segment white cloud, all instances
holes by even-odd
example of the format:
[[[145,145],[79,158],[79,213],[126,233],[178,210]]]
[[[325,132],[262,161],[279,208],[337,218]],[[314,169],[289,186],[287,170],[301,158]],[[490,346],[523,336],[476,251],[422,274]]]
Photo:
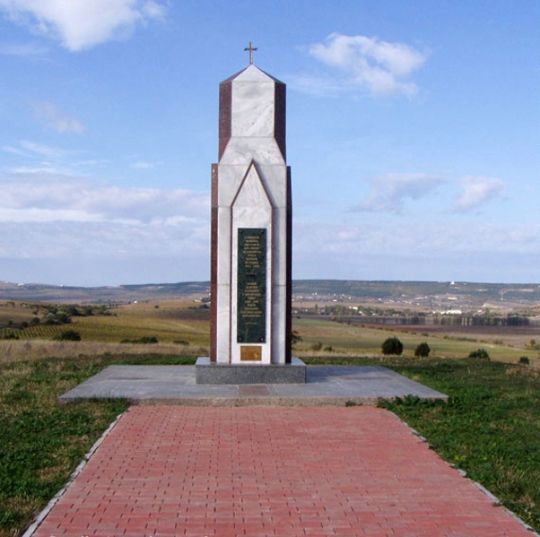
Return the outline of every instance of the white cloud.
[[[165,10],[163,4],[152,0],[0,0],[0,8],[13,19],[30,26],[36,31],[47,36],[59,40],[65,48],[71,51],[78,51],[87,49],[110,40],[124,37],[132,32],[136,25],[141,24],[153,19],[159,19],[164,16]]]
[[[33,104],[37,116],[45,122],[49,127],[62,134],[67,133],[72,133],[79,134],[83,133],[85,129],[81,122],[74,118],[68,116],[58,109],[53,103],[44,101]]]
[[[455,209],[458,211],[467,211],[475,209],[487,202],[499,196],[504,189],[504,184],[502,180],[496,178],[477,176],[470,176],[464,178],[461,182],[462,190],[455,202]]]
[[[175,217],[205,218],[208,205],[208,194],[182,189],[164,190],[156,188],[124,187],[113,185],[96,185],[76,177],[52,173],[30,168],[20,170],[0,183],[2,194],[0,209],[4,214],[15,215],[15,211],[21,212],[16,221],[22,221],[25,214],[31,222],[36,220],[32,216],[38,213],[40,222],[48,216],[50,221],[69,219],[75,221],[116,221],[120,220],[143,223],[156,222],[174,222]],[[38,209],[39,213],[31,212]]]
[[[368,37],[361,35],[348,36],[333,32],[321,43],[312,44],[308,50],[311,55],[324,64],[336,70],[331,75],[314,77],[305,75],[296,78],[295,82],[300,88],[332,93],[347,91],[356,91],[360,88],[367,89],[373,96],[402,94],[410,96],[416,93],[418,88],[411,80],[411,76],[424,64],[427,58],[426,54],[408,45],[402,43],[382,41],[374,37]]]
[[[354,210],[367,211],[386,211],[397,212],[401,211],[405,200],[410,199],[417,200],[431,193],[445,181],[439,177],[418,173],[391,173],[382,176],[376,177],[372,182],[371,190],[366,199],[359,205],[353,208]]]

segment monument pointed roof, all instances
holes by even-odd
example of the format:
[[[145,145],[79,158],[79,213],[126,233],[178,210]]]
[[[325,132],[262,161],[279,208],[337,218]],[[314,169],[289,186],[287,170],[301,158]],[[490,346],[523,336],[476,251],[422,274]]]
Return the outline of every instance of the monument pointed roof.
[[[245,68],[226,79],[221,83],[234,81],[243,82],[273,82],[279,84],[284,84],[284,83],[271,75],[262,70],[254,64],[250,64]]]

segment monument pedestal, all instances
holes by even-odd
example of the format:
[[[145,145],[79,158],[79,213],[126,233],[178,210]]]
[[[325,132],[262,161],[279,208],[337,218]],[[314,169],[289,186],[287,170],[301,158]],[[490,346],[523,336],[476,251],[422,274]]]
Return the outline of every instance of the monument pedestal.
[[[198,357],[196,364],[196,384],[273,384],[296,383],[304,384],[306,381],[306,365],[301,359],[293,357],[290,364],[260,364],[256,363],[234,364],[226,364],[213,362],[207,357]]]

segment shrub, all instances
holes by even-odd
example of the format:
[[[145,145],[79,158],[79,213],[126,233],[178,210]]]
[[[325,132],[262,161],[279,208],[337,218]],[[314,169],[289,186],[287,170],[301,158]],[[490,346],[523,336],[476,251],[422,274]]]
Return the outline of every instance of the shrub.
[[[291,333],[291,346],[293,347],[297,344],[303,340],[303,339],[299,333],[295,330],[294,329]]]
[[[153,336],[143,336],[137,339],[123,339],[119,342],[121,343],[125,343],[142,344],[155,344],[159,343],[157,337]]]
[[[470,358],[483,359],[488,359],[489,361],[489,353],[484,348],[480,348],[474,351],[471,351],[468,357]]]
[[[159,342],[158,341],[157,337],[153,336],[142,336],[139,340],[140,343],[147,344],[156,344]]]
[[[173,343],[180,345],[189,346],[190,344],[190,342],[186,340],[174,340]]]
[[[321,350],[323,346],[321,342],[318,342],[311,345],[311,350],[316,351],[317,351]]]
[[[521,356],[519,359],[519,363],[525,365],[529,365],[530,363],[530,361],[528,357],[526,356]]]
[[[416,357],[428,357],[430,353],[431,350],[427,342],[421,342],[416,348],[414,353]]]
[[[385,340],[382,345],[382,353],[385,355],[401,355],[403,351],[403,345],[401,341],[396,337],[392,337]]]
[[[331,346],[326,346],[322,349],[327,352],[331,352],[333,351],[333,347]]]
[[[58,335],[54,337],[55,340],[66,341],[80,341],[81,337],[80,333],[74,330],[65,330]]]

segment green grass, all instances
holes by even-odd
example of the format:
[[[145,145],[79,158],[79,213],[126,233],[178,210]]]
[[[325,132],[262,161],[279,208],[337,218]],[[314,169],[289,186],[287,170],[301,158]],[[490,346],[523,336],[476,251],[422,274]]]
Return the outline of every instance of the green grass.
[[[164,363],[177,364],[194,363],[194,358],[154,356],[156,355],[136,356],[122,355],[115,356],[81,357],[74,359],[50,359],[0,363],[0,537],[17,536],[60,488],[91,446],[118,414],[127,409],[127,403],[121,400],[109,401],[91,401],[66,405],[58,405],[56,397],[112,363],[134,363],[143,364]]]
[[[450,395],[449,403],[424,403],[412,398],[385,405],[422,434],[444,458],[467,471],[471,478],[480,482],[495,494],[511,509],[538,530],[540,526],[540,378],[531,368],[479,360],[390,358],[319,357],[305,357],[307,363],[382,364]],[[112,363],[161,364],[194,364],[194,358],[153,354],[132,356],[126,354],[57,359],[52,358],[0,363],[0,537],[14,536],[21,532],[31,519],[63,485],[72,471],[92,444],[115,417],[128,406],[125,401],[91,401],[60,406],[56,400],[57,396]]]
[[[498,497],[504,504],[537,530],[540,530],[540,376],[528,368],[480,360],[448,360],[388,358],[374,363],[388,366],[412,379],[426,384],[449,395],[449,402],[422,402],[414,398],[381,405],[393,411],[424,436],[442,457],[466,471],[471,478],[481,483]],[[332,359],[331,363],[358,364],[373,364],[373,360],[351,359]],[[329,363],[326,358],[310,358],[307,363]]]
[[[295,346],[295,351],[300,357],[309,356],[312,351],[312,344],[321,343],[322,347],[331,346],[336,355],[347,354],[352,356],[381,354],[381,346],[384,340],[389,337],[398,337],[404,345],[404,355],[412,357],[417,345],[423,342],[427,342],[431,349],[431,356],[450,358],[466,358],[470,352],[482,347],[487,349],[492,359],[510,362],[517,362],[520,356],[528,354],[532,363],[540,365],[540,361],[535,353],[528,352],[524,347],[517,348],[472,338],[454,337],[444,334],[434,334],[424,335],[417,333],[394,329],[390,327],[370,328],[361,326],[316,319],[294,319],[293,327],[302,338],[302,342]]]

